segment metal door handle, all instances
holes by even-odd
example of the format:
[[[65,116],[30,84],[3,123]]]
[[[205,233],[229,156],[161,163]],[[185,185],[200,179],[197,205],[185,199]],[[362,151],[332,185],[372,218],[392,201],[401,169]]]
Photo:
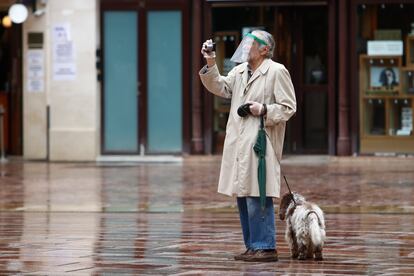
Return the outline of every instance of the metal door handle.
[[[140,96],[140,86],[141,84],[138,80],[137,85],[137,96]]]

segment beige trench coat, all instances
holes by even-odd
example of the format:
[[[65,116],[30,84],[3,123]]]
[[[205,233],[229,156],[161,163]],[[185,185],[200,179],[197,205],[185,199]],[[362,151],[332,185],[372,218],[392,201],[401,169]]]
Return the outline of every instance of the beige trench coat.
[[[271,197],[280,197],[280,162],[282,155],[286,121],[296,112],[296,100],[294,90],[289,73],[284,66],[269,59],[265,59],[248,81],[248,74],[247,63],[240,64],[231,70],[227,76],[221,76],[216,65],[210,68],[205,67],[199,72],[202,83],[209,91],[220,97],[231,98],[231,105],[229,117],[226,128],[226,133],[218,188],[218,192],[230,196],[259,196],[259,190],[257,177],[258,159],[253,149],[260,125],[260,118],[252,116],[240,117],[237,113],[237,108],[248,100],[267,104],[267,114],[265,118],[265,123],[267,135],[266,162],[266,196]]]

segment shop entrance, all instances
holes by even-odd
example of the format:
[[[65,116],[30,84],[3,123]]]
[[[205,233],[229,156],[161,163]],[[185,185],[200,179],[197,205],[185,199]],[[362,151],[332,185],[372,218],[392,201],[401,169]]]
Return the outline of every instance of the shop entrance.
[[[161,2],[157,1],[114,1],[108,0],[101,3],[102,57],[102,154],[145,154],[181,153],[187,151],[189,127],[188,104],[189,95],[188,84],[188,55],[189,49],[188,26],[188,1]]]
[[[285,65],[290,72],[295,89],[297,100],[297,114],[288,122],[284,153],[311,154],[328,154],[330,148],[334,143],[334,136],[329,137],[330,132],[334,135],[334,117],[333,102],[331,109],[329,104],[333,96],[330,66],[332,57],[328,48],[330,42],[328,22],[329,12],[327,5],[281,6],[246,6],[222,5],[212,8],[212,15],[213,37],[217,40],[217,64],[224,74],[229,71],[229,60],[235,46],[245,33],[256,28],[266,30],[274,35],[276,42],[276,50],[274,54],[274,60]],[[218,154],[221,150],[224,127],[228,114],[228,104],[224,101],[215,99],[213,106],[213,120],[214,124],[213,143],[213,150]]]
[[[305,153],[328,154],[328,97],[329,93],[328,78],[328,11],[327,6],[317,6],[315,7],[297,7],[293,8],[287,7],[279,7],[276,12],[276,41],[279,42],[276,51],[277,60],[286,66],[291,73],[295,88],[297,101],[297,114],[288,125],[285,150],[292,153]]]
[[[0,105],[4,111],[3,116],[3,139],[6,153],[10,155],[22,155],[23,146],[22,135],[22,87],[22,30],[21,25],[9,23],[11,25],[0,22]],[[0,7],[0,21],[7,15],[7,7]]]

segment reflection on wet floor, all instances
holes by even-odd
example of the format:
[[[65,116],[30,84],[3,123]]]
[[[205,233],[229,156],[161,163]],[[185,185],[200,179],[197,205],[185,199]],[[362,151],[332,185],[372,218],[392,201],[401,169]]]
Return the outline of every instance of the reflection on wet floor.
[[[21,273],[29,275],[58,275],[66,273],[80,275],[141,275],[208,274],[227,275],[254,274],[262,272],[281,273],[288,275],[314,274],[323,275],[414,275],[414,160],[394,158],[328,160],[324,162],[287,162],[282,166],[291,186],[312,201],[317,201],[327,212],[327,240],[324,262],[290,260],[287,243],[283,240],[284,224],[277,221],[277,245],[281,261],[270,264],[235,262],[232,256],[243,251],[241,232],[233,200],[216,194],[220,158],[216,157],[189,157],[181,164],[117,164],[16,162],[0,165],[0,276]]]
[[[1,166],[0,179],[2,186],[0,193],[0,210],[41,211],[122,212],[148,211],[153,212],[178,212],[183,210],[228,208],[234,206],[234,201],[216,193],[220,161],[220,157],[189,157],[181,164],[111,164],[97,165],[93,163],[82,163],[78,164],[66,163],[16,162]],[[353,160],[349,158],[344,162],[316,162],[297,163],[287,162],[283,166],[283,172],[287,177],[292,188],[307,196],[307,198],[317,202],[331,212],[364,212],[381,211],[413,213],[414,199],[412,195],[414,190],[414,158],[377,158],[373,160],[364,158]],[[282,192],[287,190],[282,182]]]
[[[267,264],[255,263],[251,264],[233,261],[233,255],[243,250],[240,230],[236,213],[216,213],[195,211],[180,213],[59,213],[48,214],[41,212],[32,213],[4,212],[0,213],[0,233],[1,237],[0,274],[11,274],[19,272],[42,275],[69,272],[100,275],[107,273],[137,275],[149,274],[164,275],[172,275],[176,273],[189,272],[193,275],[203,273],[216,273],[222,275],[244,273],[273,272],[285,272],[293,275],[307,273],[349,275],[398,275],[414,273],[414,236],[413,230],[414,219],[408,215],[342,214],[327,214],[328,238],[324,254],[326,259],[322,262],[306,261],[302,262],[290,259],[287,245],[283,240],[284,224],[277,222],[278,232],[277,241],[280,260],[276,263]]]

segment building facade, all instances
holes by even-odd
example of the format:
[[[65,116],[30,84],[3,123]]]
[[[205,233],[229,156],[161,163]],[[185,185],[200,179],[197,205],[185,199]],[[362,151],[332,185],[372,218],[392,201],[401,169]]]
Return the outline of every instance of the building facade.
[[[197,73],[204,63],[200,53],[200,46],[205,39],[213,38],[216,43],[217,63],[222,73],[226,74],[234,65],[229,61],[232,53],[244,34],[254,29],[263,29],[273,34],[276,40],[275,60],[285,65],[290,71],[296,92],[298,112],[288,124],[284,153],[342,155],[388,153],[414,153],[414,138],[412,129],[414,96],[414,1],[334,0],[319,1],[307,0],[300,1],[130,0],[107,0],[43,1],[26,1],[30,11],[29,17],[23,24],[1,29],[3,54],[1,64],[4,72],[0,94],[1,103],[5,106],[6,138],[7,152],[28,159],[67,161],[93,161],[102,156],[123,155],[206,154],[221,153],[230,103],[205,92]],[[12,1],[1,1],[0,12],[3,18]],[[389,83],[384,83],[387,73],[393,80]],[[388,54],[383,52],[394,45]]]

